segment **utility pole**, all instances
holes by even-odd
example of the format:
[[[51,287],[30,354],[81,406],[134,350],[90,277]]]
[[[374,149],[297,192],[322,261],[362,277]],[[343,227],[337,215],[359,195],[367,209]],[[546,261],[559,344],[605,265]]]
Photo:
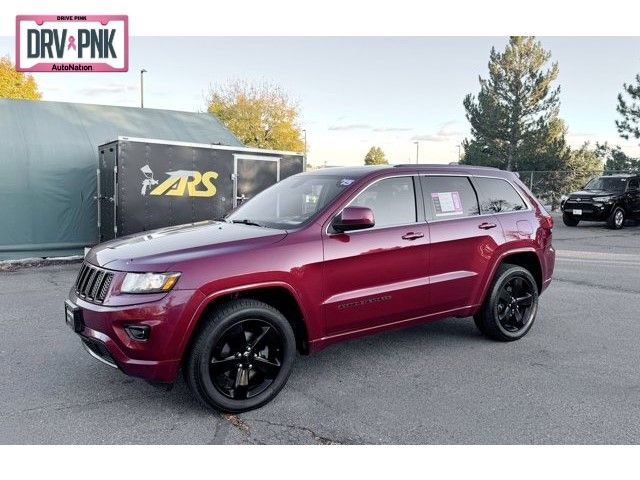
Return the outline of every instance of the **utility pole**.
[[[141,108],[144,108],[144,73],[148,73],[146,69],[142,69],[141,71],[140,69],[140,96],[141,94],[140,100]]]
[[[461,144],[458,144],[458,162],[462,161],[461,160]]]
[[[307,153],[307,134],[306,129],[303,129],[302,131],[304,138],[304,155],[306,159]]]
[[[419,162],[419,141],[414,141],[414,143],[416,146],[416,164],[420,163]]]

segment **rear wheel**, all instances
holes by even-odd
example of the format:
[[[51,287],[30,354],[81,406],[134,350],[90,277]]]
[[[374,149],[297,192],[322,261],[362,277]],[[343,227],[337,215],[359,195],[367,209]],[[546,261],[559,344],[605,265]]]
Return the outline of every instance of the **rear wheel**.
[[[225,304],[204,319],[205,325],[198,335],[187,357],[184,367],[184,373],[187,384],[202,404],[218,410],[236,413],[259,407],[273,399],[285,384],[291,371],[296,349],[294,333],[288,321],[279,311],[265,303],[250,299],[238,299]]]
[[[574,227],[578,225],[580,221],[573,216],[569,214],[565,213],[563,213],[563,223],[567,226]]]
[[[499,341],[515,341],[526,335],[532,326],[536,316],[538,304],[538,289],[535,280],[529,271],[522,267],[510,264],[501,264],[497,271],[484,303],[480,310],[474,317],[475,324],[483,334]]]
[[[611,229],[619,229],[623,228],[624,223],[625,219],[625,214],[624,209],[618,206],[614,208],[607,221],[607,227]]]

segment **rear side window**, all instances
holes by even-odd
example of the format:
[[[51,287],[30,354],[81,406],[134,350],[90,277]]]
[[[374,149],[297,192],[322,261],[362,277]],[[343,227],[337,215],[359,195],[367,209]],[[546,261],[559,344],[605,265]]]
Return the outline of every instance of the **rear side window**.
[[[413,181],[411,177],[394,177],[381,180],[372,184],[359,194],[349,205],[354,206],[368,207],[373,211],[375,223],[375,227],[385,227],[395,225],[403,225],[416,222],[416,205]]]
[[[437,220],[466,217],[479,214],[477,198],[474,190],[468,178],[463,176],[423,176],[421,178],[428,220]]]
[[[528,208],[522,198],[510,183],[505,180],[496,178],[475,177],[474,181],[477,187],[481,214],[487,214],[509,212],[524,210]]]

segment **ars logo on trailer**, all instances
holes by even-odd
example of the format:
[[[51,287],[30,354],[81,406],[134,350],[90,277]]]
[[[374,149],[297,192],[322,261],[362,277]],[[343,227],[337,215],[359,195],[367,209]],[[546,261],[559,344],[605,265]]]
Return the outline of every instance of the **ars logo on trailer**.
[[[216,193],[216,188],[212,181],[218,178],[218,173],[213,171],[209,171],[202,173],[198,171],[180,170],[166,172],[168,178],[161,183],[155,178],[152,170],[149,165],[145,165],[140,169],[144,176],[142,182],[141,195],[153,195],[158,196],[162,195],[175,196],[204,197],[213,197]]]
[[[16,20],[16,70],[26,72],[128,72],[128,17],[124,15],[88,15],[84,16],[58,15],[17,15]]]

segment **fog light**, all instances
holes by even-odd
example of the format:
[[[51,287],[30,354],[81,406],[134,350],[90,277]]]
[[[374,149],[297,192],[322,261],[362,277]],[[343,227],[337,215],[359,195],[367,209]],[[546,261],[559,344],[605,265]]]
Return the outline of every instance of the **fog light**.
[[[150,327],[146,325],[129,325],[124,328],[129,337],[134,340],[143,342],[148,340],[150,336]]]

